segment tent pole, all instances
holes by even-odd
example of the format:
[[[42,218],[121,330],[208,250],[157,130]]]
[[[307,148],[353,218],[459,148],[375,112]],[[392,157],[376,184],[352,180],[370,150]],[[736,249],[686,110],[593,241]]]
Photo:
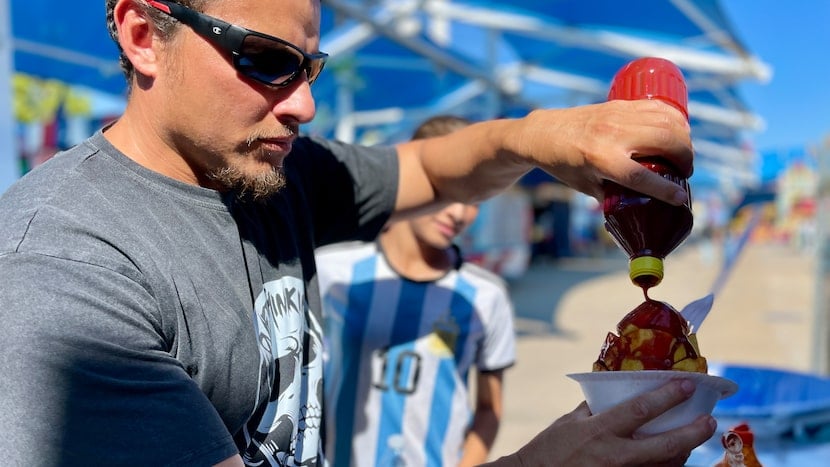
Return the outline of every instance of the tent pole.
[[[500,33],[494,29],[488,29],[486,38],[487,44],[488,62],[489,74],[494,77],[497,77],[499,73],[498,64],[497,49],[500,38]],[[496,118],[502,112],[501,97],[501,93],[498,86],[488,86],[487,101],[487,106],[484,117],[488,119]]]
[[[0,195],[21,175],[18,161],[19,157],[15,135],[14,126],[15,122],[12,104],[12,87],[13,59],[10,11],[10,0],[0,0],[0,149]]]
[[[818,153],[818,171],[819,177],[816,220],[817,226],[816,251],[818,258],[816,269],[816,281],[814,295],[813,339],[812,370],[823,376],[830,376],[830,303],[828,299],[830,295],[830,243],[830,212],[826,209],[830,208],[830,167],[830,134],[821,144]]]
[[[355,81],[354,72],[350,66],[336,71],[337,75],[336,81],[337,85],[336,104],[336,123],[335,138],[348,143],[354,143],[356,136],[356,132],[354,102],[354,95],[352,87]]]

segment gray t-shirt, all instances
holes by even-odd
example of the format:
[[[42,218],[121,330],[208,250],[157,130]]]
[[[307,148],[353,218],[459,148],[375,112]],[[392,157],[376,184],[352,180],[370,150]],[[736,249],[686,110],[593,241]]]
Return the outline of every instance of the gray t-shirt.
[[[285,164],[288,186],[266,203],[241,202],[234,196],[178,182],[141,167],[115,149],[99,132],[82,144],[57,156],[22,178],[0,198],[0,416],[0,462],[6,465],[210,465],[239,452],[250,465],[313,465],[321,461],[322,371],[320,309],[313,248],[337,241],[374,238],[393,208],[397,185],[397,163],[391,149],[362,148],[300,137]]]

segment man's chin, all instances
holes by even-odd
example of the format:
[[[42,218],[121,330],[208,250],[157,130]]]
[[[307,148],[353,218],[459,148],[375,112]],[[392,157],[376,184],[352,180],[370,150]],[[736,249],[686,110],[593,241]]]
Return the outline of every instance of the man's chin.
[[[215,181],[227,190],[235,191],[240,198],[251,199],[258,201],[266,199],[282,190],[286,184],[284,173],[281,167],[272,167],[258,173],[250,174],[233,167],[226,167],[211,174],[211,179]]]

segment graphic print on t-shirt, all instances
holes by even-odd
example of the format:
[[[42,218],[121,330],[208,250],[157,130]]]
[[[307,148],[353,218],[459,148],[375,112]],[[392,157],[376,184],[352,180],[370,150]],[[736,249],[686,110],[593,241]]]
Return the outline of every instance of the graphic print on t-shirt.
[[[304,281],[293,277],[285,277],[265,284],[255,303],[254,323],[260,352],[260,376],[258,404],[245,431],[246,447],[243,457],[246,464],[251,466],[270,465],[286,466],[301,465],[315,465],[319,461],[322,385],[322,369],[321,324],[309,309],[306,299]]]

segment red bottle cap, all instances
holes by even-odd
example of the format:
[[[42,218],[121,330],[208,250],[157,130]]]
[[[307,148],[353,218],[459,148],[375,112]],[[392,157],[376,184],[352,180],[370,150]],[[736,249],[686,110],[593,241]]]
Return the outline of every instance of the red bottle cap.
[[[688,96],[685,80],[681,71],[675,64],[668,60],[654,57],[643,57],[630,62],[620,69],[614,77],[608,95],[608,100],[619,100],[657,99],[667,102],[682,112],[688,121]]]

